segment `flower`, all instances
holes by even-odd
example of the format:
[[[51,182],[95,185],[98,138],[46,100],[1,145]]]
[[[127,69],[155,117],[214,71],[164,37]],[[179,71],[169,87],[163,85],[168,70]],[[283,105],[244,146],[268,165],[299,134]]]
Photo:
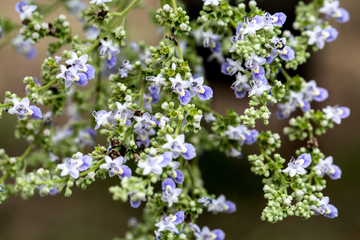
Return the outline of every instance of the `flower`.
[[[147,76],[145,79],[152,82],[148,88],[151,93],[154,93],[159,94],[161,86],[162,85],[164,84],[164,80],[163,75],[159,73],[156,77],[154,76]]]
[[[338,216],[338,211],[336,207],[330,204],[329,203],[329,197],[325,197],[318,203],[320,203],[320,207],[316,207],[315,205],[310,206],[310,210],[313,210],[315,214],[316,215],[321,214],[329,218],[334,218]]]
[[[17,35],[17,37],[12,40],[12,43],[16,49],[16,51],[24,55],[28,58],[31,59],[35,58],[37,53],[36,50],[31,43],[29,38],[25,40],[23,40],[23,36],[20,34],[21,35]]]
[[[213,97],[213,91],[210,87],[206,86],[203,86],[204,79],[202,78],[204,77],[200,77],[195,79],[191,78],[190,81],[190,93],[191,97],[195,96],[197,94],[198,97],[202,100],[207,100]]]
[[[105,156],[105,161],[107,162],[101,165],[100,164],[100,169],[105,169],[109,171],[109,176],[112,177],[116,175],[121,179],[125,177],[131,178],[132,172],[130,168],[127,166],[122,164],[126,162],[126,160],[122,156],[112,159],[108,156]]]
[[[149,156],[147,158],[144,162],[139,162],[138,165],[139,168],[143,168],[143,175],[147,175],[151,172],[153,172],[158,175],[162,174],[163,170],[163,167],[165,167],[171,162],[172,158],[172,154],[170,152],[166,152],[163,154],[155,157]]]
[[[159,227],[158,231],[160,232],[166,230],[179,234],[179,230],[177,229],[175,225],[177,225],[184,221],[185,216],[184,211],[180,211],[175,214],[176,215],[170,214],[170,215],[166,217],[163,214],[161,221],[155,224],[156,227]]]
[[[316,43],[316,45],[319,49],[323,49],[325,44],[325,42],[329,42],[333,41],[337,38],[338,34],[338,31],[334,28],[331,27],[323,29],[318,25],[316,25],[313,30],[314,31],[307,30],[306,33],[309,36],[308,45],[314,45],[312,44]]]
[[[133,117],[133,111],[127,108],[128,102],[126,102],[123,104],[116,102],[116,105],[118,109],[115,114],[114,119],[120,121],[121,121],[128,126],[132,125],[131,124],[131,121],[128,119]]]
[[[253,75],[254,80],[263,80],[265,77],[265,72],[264,68],[260,66],[266,63],[266,59],[262,57],[257,56],[254,51],[251,56],[247,58],[246,63],[245,61],[245,66],[247,69],[251,69],[252,77]]]
[[[35,5],[28,5],[28,3],[24,1],[20,1],[16,4],[15,9],[20,15],[20,19],[23,20],[31,17],[33,12],[37,9],[37,6]]]
[[[184,133],[178,136],[174,139],[171,135],[167,134],[166,136],[167,142],[166,144],[162,145],[162,148],[172,150],[173,158],[177,159],[180,154],[184,159],[189,160],[193,159],[196,155],[196,151],[193,145],[188,143],[184,143],[185,139]]]
[[[325,113],[327,118],[338,124],[342,123],[341,122],[341,119],[347,118],[350,114],[350,109],[346,107],[340,107],[339,105],[333,106],[335,107],[328,106],[325,108],[323,108],[323,112]]]
[[[89,26],[85,31],[85,33],[86,39],[90,40],[94,40],[97,39],[97,38],[99,34],[99,30],[93,27],[94,26]]]
[[[333,158],[334,157],[330,156],[325,159],[326,160],[321,159],[320,158],[318,163],[314,168],[315,171],[316,169],[316,174],[323,177],[326,173],[331,179],[335,180],[341,178],[342,171],[341,170],[337,165],[332,164],[333,162]]]
[[[221,71],[223,74],[231,76],[235,74],[240,71],[243,72],[244,70],[244,69],[241,65],[241,61],[239,60],[235,61],[229,58],[226,59],[227,62],[224,62],[221,66]]]
[[[173,163],[172,161],[173,171],[171,172],[171,176],[176,183],[178,184],[182,184],[184,180],[184,176],[181,170],[178,169],[178,168],[180,165],[180,163],[176,161],[174,161]]]
[[[112,40],[106,41],[102,39],[99,41],[101,42],[101,46],[99,47],[100,55],[101,56],[105,56],[106,62],[109,68],[111,68],[115,66],[116,64],[116,57],[113,55],[120,53],[120,51],[117,47],[113,46],[113,44]],[[100,1],[102,0],[97,0]]]
[[[166,123],[170,122],[169,121],[169,118],[164,116],[161,116],[160,121],[160,123],[158,125],[162,128],[160,129],[164,130]]]
[[[220,229],[216,229],[212,231],[206,226],[203,227],[201,231],[200,230],[199,226],[196,224],[194,224],[190,223],[189,226],[195,230],[194,235],[196,238],[196,240],[223,240],[225,237],[225,233]]]
[[[69,175],[75,179],[79,177],[79,171],[85,171],[90,168],[93,160],[90,156],[86,155],[83,156],[77,159],[67,158],[65,161],[65,163],[59,164],[58,163],[57,168],[62,169],[61,176],[64,176]]]
[[[319,8],[319,13],[324,13],[328,19],[329,17],[335,18],[338,22],[343,23],[347,22],[349,19],[349,15],[348,11],[342,8],[339,8],[339,2],[338,0],[334,0],[331,2],[330,2],[327,0],[325,0],[323,4],[324,4],[323,7]]]
[[[241,146],[242,144],[243,146],[244,142],[249,145],[254,143],[255,142],[257,137],[259,134],[257,130],[248,130],[244,125],[240,125],[236,127],[234,127],[230,125],[228,125],[228,130],[223,133],[227,136],[228,136],[229,139],[238,141]]]
[[[219,0],[201,0],[204,1],[204,5],[210,5],[215,6],[219,5]]]
[[[176,188],[175,181],[170,178],[166,178],[162,183],[162,196],[161,200],[164,202],[168,202],[170,208],[172,206],[174,202],[178,202],[178,197],[182,191],[182,189],[178,188]]]
[[[211,204],[208,205],[208,211],[215,213],[215,214],[219,212],[232,213],[236,211],[236,204],[231,201],[226,201],[226,199],[224,195],[220,195],[217,199],[213,199]]]
[[[86,75],[88,80],[93,79],[95,76],[95,69],[92,65],[88,64],[87,65],[88,56],[87,54],[83,55],[82,56],[78,58],[77,54],[75,52],[71,52],[72,58],[65,61],[66,64],[77,68],[78,72],[87,74]]]
[[[221,44],[218,42],[221,38],[221,36],[213,33],[210,29],[209,31],[205,32],[202,31],[201,33],[203,38],[203,46],[206,48],[210,48],[211,51],[219,53],[221,49]]]
[[[0,184],[0,192],[3,192],[4,190],[3,186]]]
[[[152,111],[152,104],[158,103],[161,99],[161,95],[156,93],[148,93],[143,95],[143,107],[145,110]]]
[[[253,85],[250,91],[249,92],[249,97],[253,95],[257,96],[258,97],[262,95],[262,93],[271,89],[271,86],[267,85],[267,81],[266,78],[263,78],[263,80],[255,80],[253,81]]]
[[[119,76],[122,78],[126,78],[128,77],[128,73],[129,71],[133,71],[133,68],[129,61],[130,60],[124,60],[123,63],[123,67],[119,67],[118,72]]]
[[[274,44],[274,47],[273,47],[268,43],[264,45],[268,48],[271,48],[271,53],[269,57],[267,59],[266,63],[270,64],[273,60],[273,59],[279,55],[280,55],[280,58],[286,61],[289,61],[295,58],[295,53],[293,49],[288,46],[284,45],[286,44],[286,38],[274,38],[269,41]]]
[[[323,101],[329,97],[328,92],[327,90],[323,88],[317,87],[315,80],[310,80],[312,81],[307,82],[301,90],[305,95],[305,100],[309,101],[310,100],[314,99],[314,100],[319,102]]]
[[[134,126],[135,129],[140,129],[138,130],[143,131],[149,133],[152,128],[156,126],[156,123],[151,119],[151,115],[147,112],[145,112],[141,117],[135,116],[134,117],[134,118],[137,122]]]
[[[178,94],[178,99],[179,99],[181,104],[184,105],[188,104],[189,103],[191,99],[191,95],[189,91],[184,89],[189,88],[190,83],[191,82],[182,80],[181,75],[178,73],[175,78],[171,78],[170,76],[169,80],[171,81],[172,85],[172,87],[171,87],[174,92]]]
[[[214,116],[212,112],[208,113],[204,113],[204,116],[203,116],[206,122],[208,122],[208,123],[212,121],[217,121],[217,120]]]
[[[252,36],[252,35],[256,34],[256,31],[261,29],[262,27],[263,29],[263,24],[262,22],[263,20],[261,16],[256,15],[252,20],[246,17],[242,26],[245,27],[242,32],[242,34],[248,34]]]
[[[96,123],[95,130],[97,130],[100,126],[105,125],[108,123],[108,119],[112,113],[112,111],[106,112],[105,110],[101,110],[98,112],[97,113],[94,109],[92,112],[93,117],[94,116]]]
[[[249,84],[248,83],[248,79],[246,75],[242,75],[239,71],[236,76],[236,80],[231,86],[231,87],[234,91],[236,98],[243,98],[246,94],[246,92],[251,90],[251,88]]]
[[[141,201],[146,201],[146,199],[144,195],[144,193],[136,193],[139,191],[135,190],[130,192],[126,195],[130,196],[130,203],[131,207],[136,208],[137,208],[141,205]],[[134,196],[135,197],[139,198],[139,195],[143,195],[144,196],[139,199],[135,201],[133,201]]]
[[[24,117],[29,116],[32,118],[37,119],[37,120],[42,118],[42,114],[40,109],[38,107],[31,105],[30,106],[30,101],[27,97],[25,98],[19,102],[19,101],[17,98],[13,98],[12,101],[14,106],[9,109],[8,112],[11,114],[17,114],[17,115],[20,120],[26,118]]]
[[[196,201],[204,206],[207,206],[212,203],[213,203],[213,200],[208,198],[208,197],[205,196],[201,198]]]
[[[96,3],[96,5],[101,6],[99,5],[103,4],[107,2],[111,2],[113,0],[91,0],[90,4]]]
[[[77,67],[70,67],[68,70],[64,65],[60,65],[61,73],[60,73],[55,77],[58,78],[63,78],[65,81],[65,86],[66,88],[70,87],[73,82],[74,82],[80,86],[85,86],[88,82],[88,78],[86,74],[84,73],[78,73]]]
[[[274,26],[281,26],[285,23],[287,16],[283,13],[282,12],[276,13],[273,15],[269,14],[271,13],[266,12],[263,17],[262,19],[262,23],[263,27],[269,27],[269,30],[272,31],[273,31]]]
[[[301,175],[306,173],[305,169],[304,168],[308,167],[311,163],[312,159],[311,158],[311,154],[307,153],[305,153],[301,155],[295,160],[293,157],[288,164],[288,167],[281,172],[288,172],[291,177],[295,176],[296,173]]]
[[[80,148],[84,148],[86,146],[94,146],[95,144],[94,139],[96,135],[96,133],[92,128],[88,127],[85,131],[83,130],[79,130],[78,135],[78,137],[74,139],[74,142],[79,144],[80,146]]]

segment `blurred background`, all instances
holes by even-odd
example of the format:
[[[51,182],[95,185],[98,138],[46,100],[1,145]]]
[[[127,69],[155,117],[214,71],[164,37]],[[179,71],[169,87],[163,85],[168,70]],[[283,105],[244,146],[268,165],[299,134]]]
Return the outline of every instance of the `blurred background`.
[[[237,212],[233,214],[203,214],[198,221],[199,226],[207,225],[210,229],[221,228],[226,232],[226,239],[256,240],[267,239],[291,239],[295,240],[306,239],[350,239],[360,239],[360,203],[359,179],[360,163],[359,154],[360,130],[358,122],[359,115],[360,67],[359,63],[360,43],[359,19],[360,1],[348,0],[340,0],[340,6],[350,11],[350,21],[343,25],[331,20],[331,25],[339,31],[338,39],[331,43],[327,43],[324,49],[312,54],[311,58],[300,69],[300,73],[307,81],[315,79],[320,87],[328,88],[329,98],[321,103],[312,103],[313,108],[317,109],[338,104],[349,107],[351,111],[351,116],[319,139],[320,148],[326,156],[333,155],[335,163],[342,169],[343,174],[340,180],[332,181],[327,177],[327,188],[323,192],[325,196],[330,196],[330,202],[339,209],[339,218],[329,219],[322,216],[313,217],[305,221],[295,217],[289,217],[283,221],[275,224],[260,221],[261,213],[266,204],[263,194],[261,178],[252,174],[246,156],[242,159],[226,158],[223,154],[216,152],[206,153],[200,162],[205,184],[209,192],[218,195],[223,194],[237,205]],[[110,186],[118,184],[118,178],[108,178],[104,181],[99,180],[88,187],[86,192],[74,186],[71,198],[65,198],[62,193],[52,197],[41,197],[36,193],[34,197],[24,200],[17,196],[9,199],[0,205],[0,239],[34,239],[38,240],[53,239],[112,239],[117,236],[123,237],[128,229],[127,222],[130,217],[135,216],[140,220],[142,208],[136,209],[130,208],[129,203],[115,202],[108,190]],[[42,62],[46,56],[45,49],[51,39],[46,39],[35,46],[38,54],[34,61],[14,52],[10,44],[0,50],[0,99],[4,99],[4,92],[8,90],[23,96],[25,86],[22,81],[25,76],[39,76]],[[236,99],[230,87],[233,79],[220,74],[220,67],[212,64],[207,65],[207,77],[214,92],[212,107],[220,113],[225,113],[226,109],[232,108],[239,113],[243,112],[247,104],[247,100]],[[157,27],[151,24],[148,18],[148,7],[157,7],[158,1],[152,0],[143,0],[144,8],[131,11],[128,16],[128,42],[144,39],[147,44],[156,46],[160,38],[156,34]],[[0,122],[0,148],[5,148],[10,156],[20,156],[28,145],[26,141],[14,139],[16,116],[4,114]],[[270,125],[265,127],[259,120],[256,127],[261,130],[270,129],[274,132],[279,132],[282,137],[282,147],[280,151],[282,156],[289,159],[299,147],[304,146],[305,142],[289,142],[282,132],[282,127],[289,125],[287,120],[279,121],[273,116],[270,120]],[[257,5],[271,13],[284,12],[288,16],[286,28],[290,30],[296,0],[259,0]],[[20,19],[14,9],[17,0],[0,0],[0,14],[20,23]],[[188,1],[190,17],[195,18],[203,3],[203,1]],[[82,29],[76,18],[67,13],[68,20],[73,28],[73,35],[80,33]],[[50,21],[65,10],[60,8],[46,18]],[[244,148],[244,156],[257,152],[252,148]],[[35,2],[50,3],[54,1],[43,0]]]

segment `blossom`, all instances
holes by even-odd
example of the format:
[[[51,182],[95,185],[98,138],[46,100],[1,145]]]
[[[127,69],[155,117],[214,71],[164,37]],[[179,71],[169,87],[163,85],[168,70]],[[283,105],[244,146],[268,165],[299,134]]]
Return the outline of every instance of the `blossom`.
[[[305,100],[310,100],[314,99],[314,100],[319,102],[323,101],[328,98],[328,92],[326,89],[319,87],[317,87],[315,80],[310,80],[312,81],[307,82],[303,88],[301,90],[305,95]]]
[[[225,156],[240,158],[242,157],[242,155],[241,151],[239,151],[233,147],[231,147],[225,154],[227,155]]]
[[[246,94],[247,91],[251,90],[251,88],[249,84],[248,83],[248,79],[246,75],[242,75],[239,71],[236,76],[236,80],[231,86],[231,87],[234,91],[236,98],[243,98]]]
[[[282,104],[277,104],[278,109],[279,108],[276,113],[276,116],[280,119],[285,119],[289,117],[292,112],[296,110],[296,104],[295,106],[294,102],[286,102]]]
[[[92,128],[88,127],[85,131],[83,130],[79,130],[78,135],[78,137],[74,139],[74,142],[79,144],[80,146],[80,148],[84,148],[86,146],[94,146],[95,144],[94,139],[96,135],[96,133]]]
[[[207,206],[212,203],[213,203],[213,200],[208,198],[208,197],[205,196],[201,198],[196,201],[204,206]]]
[[[253,95],[257,96],[258,97],[262,95],[262,93],[271,89],[271,86],[267,85],[267,81],[265,77],[263,80],[255,80],[253,81],[253,85],[250,91],[249,92],[249,97]]]
[[[235,61],[227,57],[226,62],[224,62],[221,66],[221,71],[223,74],[231,76],[235,74],[240,71],[243,72],[244,70],[244,69],[241,65],[241,61],[239,60]]]
[[[338,216],[338,211],[336,207],[330,204],[329,203],[329,197],[323,197],[323,199],[318,203],[320,203],[320,207],[316,207],[315,205],[310,206],[310,210],[313,210],[315,214],[316,215],[321,214],[329,218],[334,218]]]
[[[148,88],[151,93],[154,93],[159,94],[161,86],[162,84],[163,86],[165,78],[163,78],[163,75],[159,73],[156,77],[154,76],[147,76],[145,79],[152,82]]]
[[[178,188],[176,188],[175,181],[170,178],[166,178],[162,183],[162,196],[161,200],[164,202],[168,202],[170,208],[172,206],[174,202],[178,202],[178,197],[182,191],[182,189]]]
[[[168,142],[163,145],[162,144],[162,148],[172,150],[173,158],[177,159],[180,154],[184,159],[189,160],[193,159],[196,155],[196,151],[193,145],[188,143],[184,143],[185,139],[184,133],[178,136],[174,139],[171,135],[167,134],[166,137],[167,141]]]
[[[269,14],[271,13],[266,12],[263,17],[262,19],[262,23],[263,27],[268,26],[270,31],[273,31],[274,26],[281,26],[285,23],[287,16],[283,13],[282,12],[276,13],[273,15]]]
[[[29,38],[25,40],[23,40],[23,36],[22,35],[18,35],[17,37],[12,40],[12,44],[13,44],[17,52],[18,52],[24,55],[28,58],[31,59],[35,58],[37,53],[36,50],[31,43]]]
[[[232,213],[236,211],[236,204],[231,201],[226,201],[226,199],[224,195],[220,195],[217,199],[213,199],[211,204],[208,205],[208,211],[215,213],[222,212],[228,213]]]
[[[290,95],[286,98],[289,99],[290,104],[292,104],[297,107],[300,107],[304,112],[308,112],[310,109],[310,104],[304,97],[304,93],[302,92],[295,92],[291,90],[290,91]]]
[[[171,87],[174,92],[178,94],[178,99],[179,99],[181,104],[184,105],[188,104],[189,103],[191,99],[191,95],[189,91],[184,89],[189,88],[190,83],[191,82],[182,80],[181,75],[178,73],[175,78],[171,78],[170,76],[169,80],[171,81],[172,85],[172,87]]]
[[[107,2],[111,2],[113,0],[91,0],[90,4],[96,3],[96,5],[101,6],[99,5],[103,4]]]
[[[37,6],[35,5],[28,5],[28,3],[24,1],[20,1],[16,4],[15,9],[20,15],[20,19],[23,20],[31,17],[33,12],[37,9]]]
[[[325,159],[326,160],[321,159],[320,158],[318,163],[314,168],[315,171],[316,169],[316,174],[323,177],[326,173],[331,179],[340,179],[341,177],[342,172],[340,168],[336,165],[332,164],[333,162],[333,158],[334,157],[330,156]]]
[[[152,104],[158,103],[161,99],[161,95],[156,93],[151,93],[151,92],[148,94],[144,94],[143,97],[143,107],[145,110],[152,111]]]
[[[147,112],[140,117],[136,116],[134,116],[134,118],[137,122],[134,126],[135,129],[139,129],[141,131],[150,132],[151,129],[156,126],[156,123],[151,119],[151,115]]]
[[[230,125],[228,125],[228,130],[223,133],[227,136],[228,136],[229,139],[233,140],[238,141],[240,145],[243,145],[245,143],[249,145],[254,144],[252,143],[256,142],[256,139],[259,134],[257,130],[248,130],[244,125],[240,125],[236,127],[234,127]]]
[[[87,63],[88,59],[88,55],[87,54],[83,55],[78,58],[77,54],[75,52],[71,52],[72,58],[65,61],[66,64],[77,68],[78,72],[87,74],[86,75],[88,80],[93,79],[95,76],[95,69],[92,65],[88,64]]]
[[[138,137],[135,139],[137,140],[136,142],[137,146],[145,145],[143,146],[148,147],[150,143],[149,136],[155,135],[156,133],[154,129],[152,129],[148,132],[141,130],[141,128],[136,128],[135,130],[134,128],[134,133],[138,134]]]
[[[203,77],[200,77],[195,79],[191,78],[190,81],[190,93],[191,97],[195,96],[197,94],[198,97],[202,100],[207,100],[213,97],[213,91],[210,87],[206,86],[203,85],[204,80]]]
[[[347,118],[350,114],[350,109],[346,107],[340,107],[339,105],[333,106],[335,107],[328,106],[325,108],[323,108],[323,112],[326,114],[326,118],[330,119],[334,122],[338,124],[342,123],[341,122],[341,119]]]
[[[160,126],[162,130],[164,130],[166,123],[169,122],[169,118],[164,116],[161,116],[160,120],[159,125]]]
[[[118,109],[115,114],[114,119],[120,121],[129,126],[131,125],[131,121],[128,119],[133,117],[133,111],[127,108],[128,102],[126,102],[123,104],[116,102],[116,105]]]
[[[91,40],[97,39],[97,38],[99,34],[99,30],[93,27],[94,26],[89,26],[85,31],[85,33],[86,39]]]
[[[338,34],[338,31],[334,28],[330,27],[323,29],[318,25],[316,25],[313,30],[314,31],[307,30],[306,33],[309,36],[308,45],[314,45],[312,44],[316,43],[316,45],[319,49],[323,49],[325,42],[329,42],[333,41],[337,38]]]
[[[176,183],[178,184],[182,184],[184,180],[184,176],[182,172],[179,168],[180,164],[178,161],[173,161],[175,162],[172,162],[173,171],[171,172],[171,176]]]
[[[0,184],[0,192],[3,192],[4,191],[4,187]]]
[[[208,239],[217,240],[222,240],[225,238],[225,234],[221,229],[217,229],[210,231],[210,229],[206,226],[203,227],[201,231],[199,227],[199,226],[195,224],[190,223],[189,226],[195,230],[194,235],[196,238],[196,240],[210,240]]]
[[[106,41],[102,39],[99,41],[101,42],[101,46],[99,47],[100,55],[101,56],[105,56],[106,62],[109,68],[111,68],[115,66],[116,64],[116,59],[115,54],[121,53],[120,52],[120,50],[116,47],[113,44],[112,40]]]
[[[206,48],[210,48],[211,51],[219,53],[221,49],[221,45],[219,42],[219,41],[221,38],[221,36],[213,33],[210,29],[209,31],[203,32],[202,31],[203,42],[203,46]]]
[[[280,56],[280,58],[286,61],[289,61],[295,58],[295,53],[293,49],[288,46],[286,46],[286,38],[274,38],[269,41],[274,44],[274,46],[273,48],[270,44],[266,44],[264,45],[268,48],[271,48],[271,52],[270,56],[267,60],[267,63],[271,63],[275,57]]]
[[[59,164],[58,163],[57,168],[62,169],[61,176],[64,176],[69,175],[75,179],[79,177],[79,172],[88,170],[91,166],[93,160],[90,156],[86,155],[83,156],[77,159],[67,158],[65,161],[65,163]]]
[[[148,156],[147,158],[144,162],[140,162],[138,163],[138,167],[143,168],[143,175],[147,175],[151,172],[153,172],[158,175],[162,174],[163,170],[163,167],[165,167],[171,162],[172,158],[172,154],[170,152],[166,152],[163,154],[158,156],[152,157],[153,156]]]
[[[204,1],[204,5],[210,5],[215,6],[219,5],[219,0],[201,0]]]
[[[335,18],[338,22],[343,23],[347,22],[349,19],[349,15],[348,11],[342,8],[339,8],[339,2],[338,0],[334,0],[331,2],[330,2],[327,0],[325,0],[323,4],[324,4],[323,7],[319,8],[319,13],[324,13],[328,19],[329,17]]]
[[[245,61],[245,66],[247,69],[251,69],[252,77],[253,75],[254,80],[263,80],[265,77],[265,71],[263,67],[260,66],[266,63],[266,59],[262,57],[257,56],[254,51],[251,56],[247,58],[246,63]]]
[[[263,28],[263,24],[262,22],[263,20],[261,16],[256,15],[251,21],[249,18],[245,18],[243,25],[244,29],[242,33],[243,34],[248,34],[252,36],[252,35],[256,34],[256,31],[261,29]]]
[[[109,171],[109,176],[112,177],[116,175],[121,179],[125,177],[131,178],[132,172],[130,168],[128,166],[124,165],[123,164],[127,161],[121,156],[114,159],[110,159],[112,158],[108,156],[105,156],[105,161],[107,162],[101,165],[100,164],[100,169],[105,169]]]
[[[42,118],[42,114],[40,109],[38,107],[31,105],[30,106],[30,101],[27,97],[25,98],[19,102],[20,101],[16,98],[12,98],[13,106],[7,111],[11,114],[17,114],[17,115],[20,120],[26,118],[24,117],[29,116],[32,118],[37,119],[37,120]]]
[[[214,116],[212,112],[208,113],[204,113],[204,116],[203,116],[206,122],[208,122],[208,123],[212,121],[216,121],[217,120]]]
[[[145,196],[141,197],[140,197],[141,198],[135,201],[133,201],[133,199],[135,196],[139,198],[139,194],[140,195],[144,195],[143,193],[137,194],[137,192],[139,191],[135,190],[130,192],[126,195],[130,196],[130,203],[131,207],[136,208],[137,208],[141,205],[141,201],[146,201],[146,200]]]
[[[70,87],[73,82],[74,82],[80,86],[85,86],[88,82],[88,78],[86,74],[84,73],[78,73],[77,67],[70,67],[68,70],[64,65],[60,65],[61,73],[60,73],[55,77],[58,78],[63,78],[65,81],[65,86],[66,88]]]
[[[108,119],[112,113],[112,111],[106,112],[105,110],[101,110],[97,112],[94,110],[93,109],[92,114],[94,117],[97,124],[96,123],[95,130],[96,130],[101,126],[106,125],[108,123]]]
[[[305,169],[304,168],[308,167],[311,163],[312,159],[311,158],[311,154],[307,153],[305,153],[301,155],[295,160],[293,157],[288,164],[288,167],[281,172],[288,172],[291,177],[295,176],[296,173],[301,175],[306,173]]]
[[[184,221],[185,215],[184,211],[180,211],[175,214],[176,215],[170,214],[170,215],[166,217],[163,214],[161,221],[155,224],[156,227],[159,227],[158,231],[160,232],[166,230],[179,234],[179,230],[176,227],[176,226]]]
[[[133,71],[133,68],[129,61],[130,60],[124,60],[123,63],[123,67],[119,67],[118,72],[119,76],[122,78],[126,78],[128,77],[128,73],[129,71]]]

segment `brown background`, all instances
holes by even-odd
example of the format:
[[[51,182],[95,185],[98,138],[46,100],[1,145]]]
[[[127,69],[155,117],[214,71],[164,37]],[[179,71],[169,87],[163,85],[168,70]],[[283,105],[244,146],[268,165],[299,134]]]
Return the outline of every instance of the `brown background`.
[[[319,216],[306,221],[291,216],[278,224],[271,224],[260,220],[261,212],[267,202],[263,198],[261,178],[252,174],[247,159],[227,159],[222,154],[215,152],[205,154],[200,162],[206,185],[210,192],[218,195],[223,193],[237,204],[238,211],[232,215],[222,214],[214,215],[206,213],[199,218],[199,226],[208,225],[211,229],[220,228],[227,233],[226,239],[258,240],[265,239],[360,239],[359,229],[360,225],[359,184],[359,129],[358,125],[359,111],[360,70],[359,61],[360,47],[359,20],[360,1],[341,0],[341,6],[350,12],[350,22],[343,24],[331,23],[339,32],[338,40],[327,44],[324,49],[312,55],[310,59],[301,69],[302,76],[307,80],[315,79],[319,86],[327,88],[330,96],[325,102],[311,104],[316,110],[331,105],[340,104],[351,108],[351,116],[319,139],[320,146],[325,155],[332,155],[336,164],[340,166],[343,172],[342,180],[333,181],[328,179],[328,188],[324,190],[324,194],[330,196],[330,202],[339,209],[339,218],[329,219]],[[39,197],[38,194],[26,201],[18,197],[12,197],[0,205],[0,239],[54,239],[111,239],[116,236],[123,237],[127,228],[127,219],[132,216],[140,217],[141,209],[133,209],[126,203],[113,201],[108,191],[109,186],[118,184],[118,179],[107,179],[103,181],[99,180],[88,187],[86,192],[73,186],[73,195],[67,199],[61,194],[54,197]],[[24,85],[22,81],[25,76],[39,76],[39,70],[45,55],[44,51],[49,40],[47,39],[35,46],[39,53],[36,59],[30,61],[21,55],[14,52],[10,45],[0,50],[0,99],[4,98],[4,92],[8,90],[22,96]],[[248,102],[236,99],[230,88],[231,82],[218,77],[209,79],[211,87],[214,89],[213,108],[221,113],[230,107],[241,114]],[[155,35],[156,27],[149,23],[146,9],[140,10],[136,9],[129,14],[129,33],[132,40],[144,39],[149,45],[156,45],[159,39]],[[16,140],[13,134],[17,117],[5,114],[0,121],[0,148],[4,148],[12,156],[20,156],[28,144],[23,140]],[[259,5],[270,12],[284,11],[291,18],[295,1],[259,1]],[[0,14],[20,22],[14,7],[17,1],[11,0],[0,0]],[[296,149],[304,145],[300,142],[289,142],[283,137],[282,156],[290,158]],[[279,121],[273,116],[268,127],[263,127],[258,123],[259,128],[281,132],[287,121]],[[81,28],[75,18],[67,14],[74,33],[80,32]],[[60,14],[63,10],[59,9],[48,17],[49,21]],[[193,9],[202,5],[200,1],[191,3]],[[249,148],[244,150],[244,155],[252,153],[256,150]],[[149,5],[156,5],[157,1],[145,1]],[[44,4],[52,1],[42,0]]]

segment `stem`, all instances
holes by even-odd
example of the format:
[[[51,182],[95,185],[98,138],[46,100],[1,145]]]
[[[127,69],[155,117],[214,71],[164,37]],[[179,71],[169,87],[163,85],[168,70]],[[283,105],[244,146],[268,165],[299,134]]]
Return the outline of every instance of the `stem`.
[[[179,118],[178,121],[177,127],[175,131],[174,136],[175,138],[177,136],[179,131],[181,127],[182,119]]]
[[[128,7],[124,9],[121,13],[115,15],[119,17],[107,30],[107,31],[98,38],[83,54],[83,55],[87,54],[97,46],[100,42],[100,40],[104,38],[118,23],[122,18],[126,16],[126,15],[131,9],[139,0],[133,0],[128,6]]]
[[[0,183],[4,183],[4,182],[6,179],[10,174],[9,172],[7,173],[0,179]]]
[[[258,142],[255,143],[256,145],[259,149],[262,155],[270,162],[276,163],[275,162],[275,161],[270,158],[266,153],[263,148],[262,148]]]
[[[139,94],[140,94],[139,98],[140,96],[139,108],[143,108],[143,97],[145,89],[145,80],[144,78],[140,81],[142,81],[140,92]]]
[[[19,162],[23,161],[25,158],[30,152],[33,146],[36,144],[37,140],[39,140],[40,136],[46,127],[46,124],[43,124],[41,128],[35,137],[34,141],[30,144],[23,154],[19,157]]]
[[[180,46],[180,43],[179,45],[178,43],[177,48],[179,54],[179,58],[182,60],[184,60],[182,54]]]
[[[292,79],[285,69],[282,67],[280,68],[283,75],[286,79],[288,81],[292,81]]]
[[[196,103],[193,104],[197,107],[197,108],[206,112],[212,112],[214,115],[218,117],[218,118],[223,117],[221,114],[207,107],[200,105]]]
[[[100,60],[100,55],[97,55],[97,60],[96,62],[98,67],[99,65],[99,68],[97,72],[96,88],[95,91],[96,97],[95,106],[99,106],[99,101],[101,93],[101,69],[100,64],[101,58]]]
[[[106,161],[104,159],[102,160],[97,163],[97,164],[86,171],[79,174],[79,177],[83,176],[89,173],[90,172],[94,171],[95,170],[102,164]]]
[[[237,28],[237,24],[231,19],[229,19],[230,24],[236,29]]]
[[[177,13],[177,9],[176,0],[172,0],[172,4],[174,9],[174,13]]]
[[[131,125],[128,131],[126,133],[123,141],[124,143],[132,131],[133,128],[136,123],[136,121],[134,120]]]

